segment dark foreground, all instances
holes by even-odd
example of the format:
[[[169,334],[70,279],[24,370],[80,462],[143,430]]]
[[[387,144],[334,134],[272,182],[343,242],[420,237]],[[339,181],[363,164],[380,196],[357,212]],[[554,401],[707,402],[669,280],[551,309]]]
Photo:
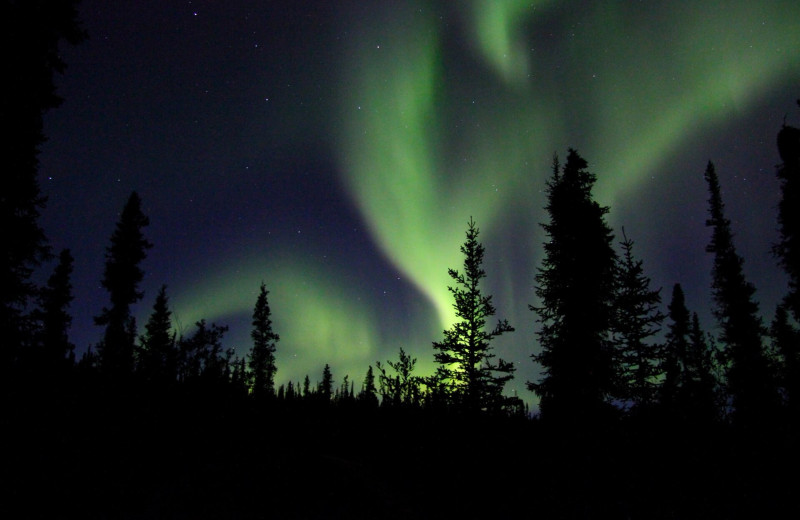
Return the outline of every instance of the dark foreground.
[[[17,391],[5,397],[2,428],[5,436],[3,510],[20,512],[19,518],[291,518],[559,518],[800,518],[798,503],[798,449],[796,432],[786,424],[743,433],[722,425],[678,425],[637,418],[559,430],[531,419],[468,418],[445,413],[367,408],[355,402],[342,404],[254,402],[247,398],[194,393],[125,391],[84,387],[61,392]]]

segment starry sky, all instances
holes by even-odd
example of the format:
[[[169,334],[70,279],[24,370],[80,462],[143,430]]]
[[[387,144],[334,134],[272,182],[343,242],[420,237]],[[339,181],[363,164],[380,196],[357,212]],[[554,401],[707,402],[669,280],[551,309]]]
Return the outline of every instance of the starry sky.
[[[523,385],[540,373],[529,357],[536,350],[534,277],[542,257],[545,187],[554,154],[576,148],[597,176],[595,199],[611,208],[607,219],[619,238],[623,225],[666,307],[673,283],[682,283],[690,309],[699,312],[704,329],[715,331],[710,312],[710,269],[704,172],[708,159],[715,163],[739,250],[767,323],[787,283],[769,250],[775,240],[778,196],[776,135],[783,122],[800,125],[795,99],[800,97],[800,4],[795,1],[432,1],[83,0],[79,14],[90,40],[61,50],[69,69],[56,82],[65,104],[46,115],[39,179],[49,201],[41,221],[55,250],[70,247],[75,258],[72,340],[80,354],[102,336],[91,320],[109,300],[100,284],[106,246],[129,193],[138,190],[151,223],[144,233],[154,245],[143,265],[145,298],[134,309],[141,328],[149,315],[159,285],[167,283],[176,329],[189,334],[199,318],[231,327],[224,342],[242,355],[249,349],[250,318],[261,281],[267,285],[278,342],[278,383],[319,377],[326,362],[339,382],[346,373],[359,384],[369,364],[396,358],[400,347],[418,358],[418,374],[429,375],[434,367],[432,344],[454,320],[447,269],[462,267],[461,245],[470,216],[476,220],[486,249],[484,289],[516,331],[495,341],[496,353],[518,365],[516,380],[508,387],[536,407],[536,398]]]

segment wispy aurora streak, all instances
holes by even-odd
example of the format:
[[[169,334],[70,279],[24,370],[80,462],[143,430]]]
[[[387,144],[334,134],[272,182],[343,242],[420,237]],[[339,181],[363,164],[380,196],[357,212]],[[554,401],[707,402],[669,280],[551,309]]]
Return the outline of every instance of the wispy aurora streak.
[[[470,12],[438,11],[431,5],[404,6],[392,14],[391,34],[380,21],[362,31],[367,35],[347,48],[341,111],[347,126],[339,153],[350,190],[382,250],[436,306],[444,327],[453,321],[446,268],[460,266],[459,247],[466,218],[473,214],[485,233],[502,232],[502,223],[515,217],[515,200],[543,187],[552,153],[573,145],[581,150],[599,176],[597,198],[612,207],[616,197],[630,194],[686,141],[744,111],[779,80],[797,72],[800,56],[796,51],[800,37],[795,25],[800,8],[745,2],[727,5],[723,10],[707,3],[651,5],[551,2],[534,7],[528,2],[472,2]],[[458,20],[468,20],[460,35],[476,45],[479,57],[468,70],[444,59],[464,51],[446,40]],[[502,303],[519,307],[529,302],[509,301],[499,294]],[[532,281],[536,259],[526,265]],[[540,208],[530,208],[532,218],[541,215]]]
[[[524,85],[529,78],[530,66],[530,49],[522,32],[523,26],[533,14],[537,7],[545,5],[550,2],[544,1],[534,2],[523,0],[509,0],[493,2],[473,0],[470,20],[475,36],[476,46],[481,55],[494,69],[496,74],[511,85]]]
[[[326,87],[336,95],[326,135],[347,189],[379,250],[431,304],[437,316],[432,320],[423,305],[392,314],[377,312],[373,293],[342,280],[359,277],[342,264],[334,268],[309,253],[279,251],[287,244],[275,243],[268,254],[246,253],[224,257],[224,267],[186,292],[176,285],[175,309],[185,327],[201,317],[223,324],[230,315],[250,315],[260,281],[267,282],[276,330],[281,336],[278,354],[280,381],[301,379],[307,372],[313,379],[326,361],[334,366],[336,378],[348,374],[358,382],[369,362],[395,357],[398,345],[417,356],[422,374],[432,365],[430,343],[454,321],[447,269],[462,267],[460,248],[469,216],[474,216],[487,249],[488,291],[494,295],[499,317],[507,317],[518,331],[504,339],[516,356],[502,355],[518,362],[518,387],[537,374],[527,358],[535,347],[530,303],[541,238],[537,223],[544,219],[542,193],[554,151],[563,155],[570,145],[581,151],[598,177],[596,197],[613,208],[610,217],[615,228],[614,201],[635,196],[651,175],[688,175],[668,169],[671,162],[695,137],[717,130],[757,105],[760,99],[800,74],[799,4],[795,2],[730,2],[722,9],[712,2],[651,3],[480,1],[467,2],[379,2],[360,5],[334,22],[347,30]],[[241,334],[240,355],[249,348],[246,334]],[[650,266],[647,250],[639,250]]]

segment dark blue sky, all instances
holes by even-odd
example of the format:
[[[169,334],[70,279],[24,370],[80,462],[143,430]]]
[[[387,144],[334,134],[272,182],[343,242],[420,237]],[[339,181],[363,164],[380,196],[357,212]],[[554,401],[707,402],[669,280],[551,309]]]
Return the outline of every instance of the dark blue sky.
[[[775,206],[778,197],[776,135],[784,119],[798,125],[800,9],[795,2],[658,4],[586,2],[352,2],[162,1],[114,2],[83,0],[80,17],[91,39],[62,53],[69,68],[57,84],[65,103],[46,117],[39,178],[50,201],[41,221],[55,249],[70,247],[76,259],[73,340],[81,352],[100,338],[92,319],[108,301],[100,286],[104,251],[127,194],[137,189],[152,223],[145,232],[154,245],[145,264],[145,297],[136,310],[142,325],[161,283],[167,283],[177,323],[185,332],[200,318],[231,326],[226,342],[242,355],[248,349],[249,317],[261,280],[267,284],[278,334],[278,382],[316,375],[330,362],[337,380],[347,374],[360,381],[369,363],[394,358],[400,346],[418,358],[421,373],[432,370],[432,343],[450,320],[446,269],[462,264],[458,248],[470,216],[475,216],[486,248],[487,292],[493,293],[499,317],[507,317],[518,331],[497,343],[501,355],[518,363],[516,389],[532,402],[522,384],[539,373],[528,357],[536,349],[533,278],[541,258],[544,187],[553,154],[575,146],[598,177],[596,198],[611,207],[609,221],[618,234],[623,224],[655,285],[667,301],[673,283],[683,283],[691,309],[701,313],[704,328],[715,331],[710,315],[704,171],[707,160],[714,160],[744,265],[768,320],[786,282],[768,251],[776,239]]]

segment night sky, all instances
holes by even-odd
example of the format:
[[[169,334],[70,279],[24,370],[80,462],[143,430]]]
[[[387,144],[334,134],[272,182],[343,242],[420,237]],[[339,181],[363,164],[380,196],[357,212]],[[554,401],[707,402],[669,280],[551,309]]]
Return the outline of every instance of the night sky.
[[[75,257],[72,339],[79,354],[100,340],[103,331],[91,321],[109,301],[100,285],[106,246],[129,193],[138,190],[151,223],[144,233],[154,245],[143,265],[145,298],[134,309],[141,329],[149,315],[159,286],[167,283],[176,327],[187,334],[199,318],[231,327],[224,342],[242,355],[249,349],[250,318],[261,281],[267,285],[278,342],[278,383],[319,377],[326,362],[339,382],[346,373],[359,385],[369,364],[396,358],[400,346],[417,358],[420,376],[433,372],[433,343],[454,321],[447,268],[462,268],[461,245],[470,215],[476,220],[486,249],[484,290],[493,295],[498,314],[517,329],[495,341],[497,353],[519,367],[511,389],[535,406],[536,400],[523,386],[540,372],[528,357],[536,350],[534,277],[542,257],[544,191],[554,153],[576,148],[597,176],[596,199],[611,208],[607,219],[620,238],[622,225],[667,306],[673,283],[682,283],[690,310],[699,311],[703,328],[716,333],[710,312],[710,256],[703,251],[711,234],[705,226],[707,194],[703,176],[708,159],[715,162],[736,243],[767,324],[787,284],[769,250],[777,238],[776,135],[783,122],[800,125],[795,99],[800,97],[800,4],[796,1],[588,2],[456,1],[129,1],[83,0],[79,16],[91,39],[62,53],[69,68],[56,84],[65,104],[46,115],[39,179],[49,201],[41,221],[55,250],[70,247]]]

